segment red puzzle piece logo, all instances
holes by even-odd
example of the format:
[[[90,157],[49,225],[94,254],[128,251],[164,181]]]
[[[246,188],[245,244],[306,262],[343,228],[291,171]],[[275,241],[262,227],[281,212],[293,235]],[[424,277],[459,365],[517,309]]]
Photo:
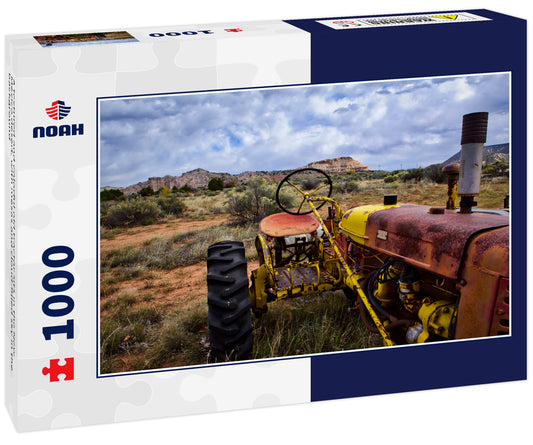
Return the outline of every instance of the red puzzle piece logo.
[[[230,29],[224,29],[224,31],[229,32],[242,32],[243,30],[239,28],[232,28]]]
[[[49,367],[42,368],[42,375],[49,375],[50,382],[54,382],[61,381],[59,378],[59,374],[64,376],[63,381],[70,380],[74,380],[74,357],[64,359],[65,364],[59,365],[60,359],[51,359]]]

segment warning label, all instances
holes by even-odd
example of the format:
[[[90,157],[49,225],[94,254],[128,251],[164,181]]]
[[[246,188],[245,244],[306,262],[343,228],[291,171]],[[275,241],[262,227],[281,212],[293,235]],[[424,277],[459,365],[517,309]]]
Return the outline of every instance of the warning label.
[[[393,16],[376,16],[372,17],[339,19],[319,20],[317,22],[337,30],[344,29],[355,29],[377,27],[402,26],[436,24],[481,21],[487,21],[491,19],[464,12],[458,12],[456,13],[434,14],[411,15]]]

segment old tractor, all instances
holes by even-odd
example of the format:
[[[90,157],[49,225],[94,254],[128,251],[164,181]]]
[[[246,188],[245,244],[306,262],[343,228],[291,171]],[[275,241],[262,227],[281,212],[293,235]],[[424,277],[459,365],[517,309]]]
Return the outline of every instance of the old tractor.
[[[283,299],[341,289],[358,309],[367,328],[380,334],[386,346],[491,336],[509,334],[509,211],[476,209],[475,195],[479,195],[483,147],[486,140],[488,113],[474,113],[463,116],[460,165],[443,168],[450,174],[446,207],[399,204],[396,195],[386,195],[381,204],[359,206],[344,212],[332,198],[332,181],[328,174],[316,169],[306,168],[292,172],[279,183],[275,199],[283,212],[266,217],[260,223],[260,232],[255,241],[260,266],[248,277],[243,242],[221,241],[209,247],[207,263],[208,304],[211,356],[216,361],[246,359],[252,348],[252,312],[259,316],[267,311],[269,304]],[[282,196],[290,191],[300,198],[290,207]]]

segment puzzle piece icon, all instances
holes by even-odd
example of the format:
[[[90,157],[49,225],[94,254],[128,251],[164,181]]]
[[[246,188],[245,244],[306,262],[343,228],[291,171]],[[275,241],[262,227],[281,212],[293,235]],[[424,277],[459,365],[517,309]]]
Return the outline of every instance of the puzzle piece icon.
[[[60,381],[59,375],[64,375],[63,381],[70,380],[74,380],[74,357],[64,358],[65,364],[59,365],[60,359],[50,359],[50,366],[42,368],[42,375],[49,375],[50,382],[55,382]]]

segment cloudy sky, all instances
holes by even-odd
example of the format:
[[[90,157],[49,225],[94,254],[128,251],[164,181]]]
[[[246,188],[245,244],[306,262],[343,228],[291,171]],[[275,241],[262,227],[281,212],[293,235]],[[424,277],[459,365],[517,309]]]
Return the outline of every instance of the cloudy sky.
[[[489,111],[488,145],[509,142],[509,78],[507,74],[485,75],[284,88],[276,88],[215,93],[185,94],[106,100],[100,101],[100,158],[102,186],[127,186],[155,176],[176,175],[198,168],[216,172],[239,173],[245,171],[293,169],[318,160],[348,155],[373,169],[390,170],[423,166],[444,161],[459,150],[462,116],[470,112]]]

